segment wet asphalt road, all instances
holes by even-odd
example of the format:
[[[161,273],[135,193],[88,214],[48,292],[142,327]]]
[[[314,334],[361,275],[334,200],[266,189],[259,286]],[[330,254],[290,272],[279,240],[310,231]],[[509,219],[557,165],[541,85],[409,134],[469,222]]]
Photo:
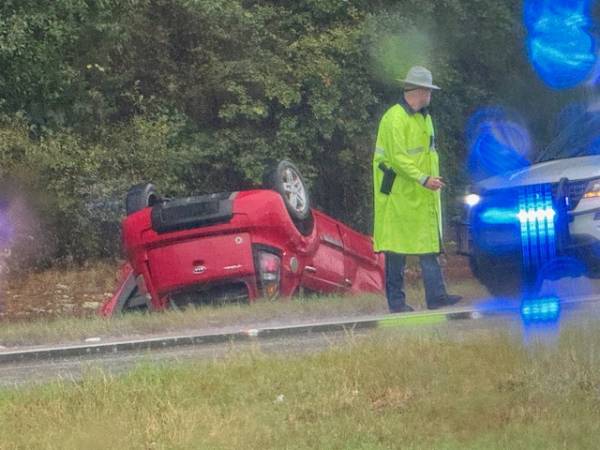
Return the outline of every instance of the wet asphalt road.
[[[566,287],[571,294],[587,295],[585,302],[577,303],[563,302],[559,323],[548,327],[525,327],[518,313],[505,311],[480,317],[474,320],[456,320],[426,325],[407,324],[383,329],[324,333],[306,333],[283,337],[265,338],[227,343],[179,347],[157,351],[129,352],[55,360],[0,364],[0,386],[8,387],[59,380],[70,382],[78,380],[85,374],[101,371],[113,375],[119,375],[141,364],[154,363],[170,365],[188,361],[208,362],[250,352],[284,355],[293,355],[324,350],[333,346],[341,346],[367,338],[375,333],[383,333],[388,336],[397,335],[400,340],[406,333],[424,335],[434,333],[450,340],[462,340],[499,332],[508,333],[526,341],[540,338],[553,339],[560,333],[560,329],[573,324],[586,323],[594,325],[600,322],[600,291],[597,281],[582,288],[582,280],[568,280],[547,287],[547,293],[565,292]],[[503,303],[496,300],[485,300],[476,306],[490,312]],[[564,294],[563,299],[569,298]]]

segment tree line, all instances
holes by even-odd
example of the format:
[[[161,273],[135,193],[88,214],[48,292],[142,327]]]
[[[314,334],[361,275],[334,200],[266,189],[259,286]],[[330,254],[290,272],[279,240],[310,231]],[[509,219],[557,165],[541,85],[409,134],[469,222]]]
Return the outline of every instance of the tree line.
[[[130,184],[152,180],[163,195],[172,196],[235,190],[258,186],[265,164],[286,157],[296,162],[310,183],[314,205],[367,234],[371,226],[371,158],[379,117],[401,96],[397,81],[415,63],[429,67],[443,91],[434,95],[433,106],[443,174],[451,184],[445,195],[448,213],[467,181],[463,168],[467,151],[463,134],[466,119],[481,105],[501,104],[516,107],[527,117],[536,140],[546,138],[549,118],[564,99],[556,93],[550,95],[529,66],[523,48],[520,1],[479,0],[260,0],[4,0],[0,6],[0,178],[5,196],[25,198],[27,215],[14,232],[28,235],[29,249],[21,249],[33,264],[42,265],[65,259],[80,261],[119,254],[119,225],[124,195]]]

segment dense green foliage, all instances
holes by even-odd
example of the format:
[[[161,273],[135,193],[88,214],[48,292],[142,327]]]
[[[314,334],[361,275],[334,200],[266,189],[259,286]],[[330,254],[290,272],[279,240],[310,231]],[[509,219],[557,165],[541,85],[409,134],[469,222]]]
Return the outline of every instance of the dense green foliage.
[[[46,231],[46,251],[38,254],[40,261],[69,256],[79,260],[118,253],[118,219],[126,187],[143,180],[152,180],[165,195],[240,189],[256,185],[268,161],[288,156],[299,165],[311,183],[316,206],[363,231],[370,231],[371,213],[370,161],[378,118],[401,94],[394,80],[416,63],[428,65],[444,90],[433,99],[444,174],[451,182],[445,201],[450,206],[465,181],[461,171],[465,155],[462,135],[466,119],[478,106],[499,103],[515,106],[526,112],[537,111],[531,127],[542,138],[556,99],[550,96],[545,109],[538,105],[544,88],[530,70],[523,53],[520,2],[480,0],[403,0],[399,1],[333,0],[266,1],[236,0],[58,0],[51,2],[5,0],[0,6],[0,175],[32,193],[30,204]]]

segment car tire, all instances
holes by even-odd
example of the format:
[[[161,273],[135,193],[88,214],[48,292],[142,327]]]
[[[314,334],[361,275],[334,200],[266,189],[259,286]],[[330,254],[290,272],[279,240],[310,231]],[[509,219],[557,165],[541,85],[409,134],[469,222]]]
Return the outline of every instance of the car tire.
[[[274,190],[280,194],[288,212],[299,232],[305,235],[309,235],[312,231],[314,223],[311,211],[310,198],[310,194],[307,186],[299,170],[294,164],[287,160],[282,160],[270,167],[265,173],[263,177],[263,187]]]
[[[160,198],[153,184],[149,183],[143,183],[131,187],[127,193],[125,202],[126,214],[130,215],[147,207],[152,206],[160,202]]]
[[[473,274],[477,279],[490,293],[493,297],[512,297],[533,294],[537,286],[535,274],[525,274],[519,264],[512,261],[495,257],[493,256],[477,252],[469,258],[470,267]]]

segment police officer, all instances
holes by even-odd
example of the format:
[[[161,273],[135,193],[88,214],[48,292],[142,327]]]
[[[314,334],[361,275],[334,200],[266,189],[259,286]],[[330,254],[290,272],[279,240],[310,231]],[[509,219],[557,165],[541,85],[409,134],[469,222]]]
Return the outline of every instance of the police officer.
[[[449,295],[446,290],[438,259],[441,250],[442,226],[440,191],[445,185],[439,174],[439,161],[436,149],[433,123],[427,108],[430,102],[432,91],[441,89],[433,84],[431,72],[424,67],[416,66],[410,69],[405,79],[399,80],[404,86],[403,96],[399,103],[389,108],[380,121],[373,163],[374,193],[374,250],[385,254],[386,282],[386,295],[390,312],[402,312],[414,310],[405,302],[404,283],[404,273],[406,254],[419,255],[425,289],[427,308],[433,309],[454,304],[460,300],[461,296]]]

